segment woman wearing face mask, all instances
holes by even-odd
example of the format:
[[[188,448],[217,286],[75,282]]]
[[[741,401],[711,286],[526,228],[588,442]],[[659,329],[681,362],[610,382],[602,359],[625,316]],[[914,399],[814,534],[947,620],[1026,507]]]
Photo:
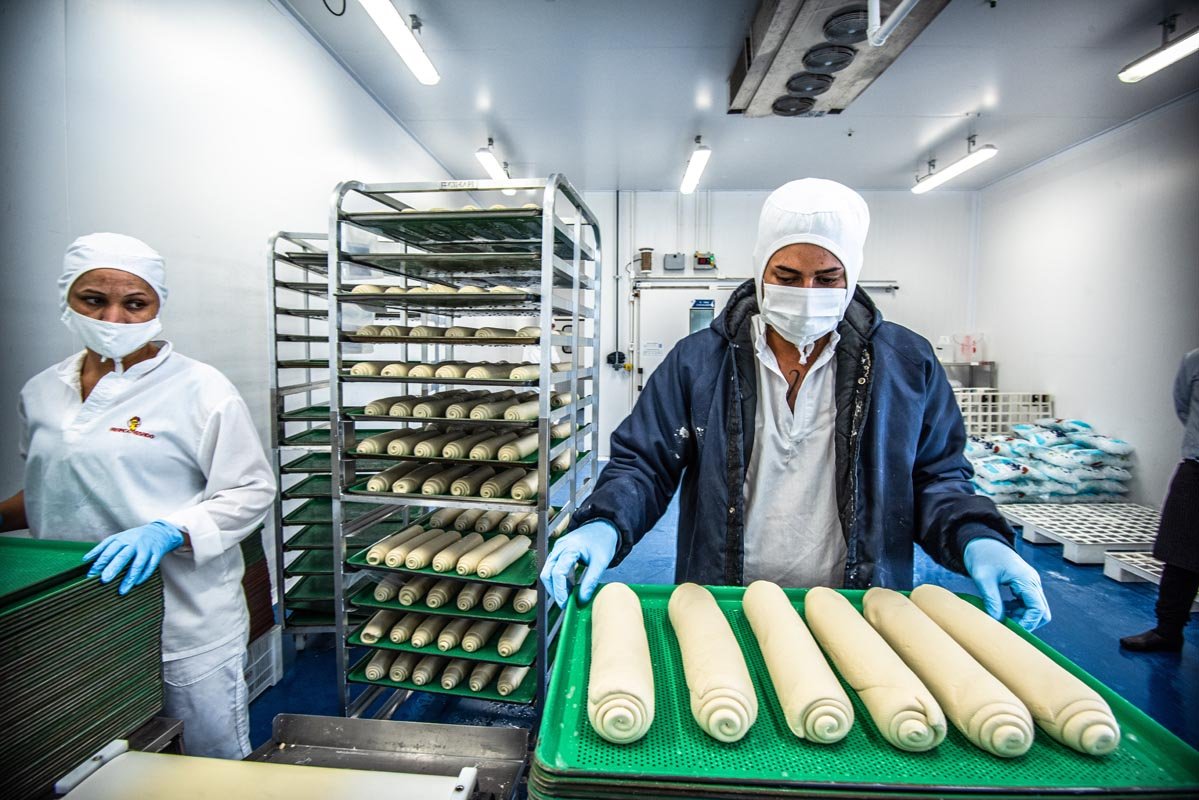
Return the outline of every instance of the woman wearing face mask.
[[[961,413],[929,343],[912,331],[884,321],[867,294],[857,288],[870,214],[860,195],[830,180],[806,179],[785,184],[767,199],[761,214],[754,256],[756,278],[738,288],[711,327],[683,339],[653,373],[630,416],[611,435],[611,458],[591,495],[571,519],[575,529],[556,542],[540,577],[559,603],[565,603],[569,578],[580,560],[588,565],[580,581],[580,600],[588,601],[605,569],[620,561],[659,518],[682,483],[675,582],[736,585],[762,579],[793,587],[912,588],[914,542],[941,564],[973,577],[993,617],[1003,615],[1000,586],[1007,586],[1020,601],[1016,616],[1030,630],[1050,619],[1037,574],[1011,549],[1012,531],[990,500],[973,494]]]
[[[154,338],[163,330],[157,314],[167,297],[162,258],[139,239],[102,232],[79,238],[68,248],[60,281],[62,321],[87,348],[33,377],[20,394],[21,445],[25,466],[24,490],[0,505],[3,531],[28,527],[34,537],[99,541],[83,560],[92,562],[89,574],[106,583],[119,580],[118,593],[125,594],[160,568],[164,587],[163,657],[167,715],[182,719],[189,754],[240,759],[249,753],[247,699],[243,670],[248,631],[248,614],[241,585],[244,568],[238,543],[258,527],[274,497],[274,480],[243,399],[229,381],[215,369],[174,352],[170,343]]]

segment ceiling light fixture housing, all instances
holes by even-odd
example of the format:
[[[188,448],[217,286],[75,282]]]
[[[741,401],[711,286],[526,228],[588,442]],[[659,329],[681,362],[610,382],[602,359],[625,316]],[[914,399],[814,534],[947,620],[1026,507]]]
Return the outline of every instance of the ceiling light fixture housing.
[[[440,80],[440,75],[423,49],[415,34],[423,26],[417,15],[411,15],[411,29],[390,0],[358,0],[360,5],[379,29],[420,83],[426,85],[436,85]]]
[[[1171,40],[1169,36],[1176,31],[1177,14],[1173,14],[1158,24],[1162,25],[1162,46],[1125,66],[1118,74],[1119,80],[1126,83],[1136,83],[1190,55],[1199,50],[1199,26]]]
[[[489,136],[486,146],[478,149],[475,153],[476,157],[492,180],[499,181],[510,180],[507,162],[501,163],[493,152],[494,142]],[[507,196],[513,196],[517,193],[515,189],[501,189],[502,193]]]
[[[933,190],[969,170],[989,160],[998,154],[997,147],[989,144],[975,149],[976,136],[972,135],[967,138],[967,155],[949,166],[939,171],[935,171],[936,165],[935,159],[930,159],[928,163],[929,173],[922,177],[918,176],[916,184],[910,190],[915,194],[923,194]]]
[[[711,149],[702,143],[701,136],[697,135],[695,139],[696,146],[689,159],[680,187],[680,194],[693,194],[711,156]]]

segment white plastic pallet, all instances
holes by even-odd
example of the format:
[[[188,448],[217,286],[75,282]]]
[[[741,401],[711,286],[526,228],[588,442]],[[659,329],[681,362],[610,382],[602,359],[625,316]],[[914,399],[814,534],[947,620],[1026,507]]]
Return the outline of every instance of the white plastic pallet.
[[[1147,552],[1106,552],[1104,562],[1104,575],[1119,582],[1148,582],[1160,585],[1164,564]],[[1191,613],[1199,612],[1199,594],[1192,604]]]
[[[1000,509],[1013,523],[1022,526],[1022,539],[1034,544],[1055,543],[1063,545],[1063,559],[1079,564],[1104,564],[1106,551],[1147,551],[1151,549],[1158,530],[1159,512],[1152,508],[1129,503],[1105,504],[1086,505],[1031,504],[1006,507]]]

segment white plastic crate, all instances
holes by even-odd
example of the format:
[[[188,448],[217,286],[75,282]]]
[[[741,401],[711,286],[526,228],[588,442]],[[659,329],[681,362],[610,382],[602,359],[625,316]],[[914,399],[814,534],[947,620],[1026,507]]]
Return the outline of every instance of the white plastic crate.
[[[1052,395],[1045,393],[1002,392],[987,388],[962,388],[953,390],[962,413],[967,434],[981,436],[1004,435],[1009,433],[1013,424],[1029,423],[1041,418],[1054,416],[1054,404]]]
[[[248,645],[248,664],[245,674],[249,700],[253,701],[264,691],[277,683],[282,677],[283,667],[282,663],[281,630],[280,625],[276,625]]]

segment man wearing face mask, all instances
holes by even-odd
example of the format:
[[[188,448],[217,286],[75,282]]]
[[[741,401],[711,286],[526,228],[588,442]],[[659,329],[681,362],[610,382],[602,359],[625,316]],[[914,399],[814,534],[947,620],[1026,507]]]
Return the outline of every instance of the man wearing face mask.
[[[32,378],[20,392],[21,454],[25,461],[24,490],[0,504],[0,530],[29,529],[35,538],[99,541],[83,560],[93,562],[88,574],[106,583],[120,579],[118,593],[125,594],[160,568],[164,590],[163,651],[166,713],[184,721],[184,739],[188,754],[232,758],[249,755],[247,692],[243,672],[248,633],[248,613],[241,584],[244,568],[238,543],[259,526],[274,497],[274,479],[245,404],[233,385],[217,370],[173,351],[171,343],[154,338],[163,330],[157,314],[167,297],[163,259],[142,241],[126,236],[101,232],[79,238],[67,250],[60,280],[62,321],[87,348]]]
[[[912,588],[914,542],[945,567],[971,575],[993,617],[1003,616],[1002,585],[1018,599],[1013,613],[1028,630],[1050,620],[1038,574],[1012,550],[1013,533],[991,501],[973,493],[961,415],[947,380],[926,339],[883,319],[866,293],[857,288],[870,214],[860,195],[832,180],[808,179],[788,183],[770,195],[762,210],[754,256],[756,278],[738,288],[711,327],[683,339],[653,373],[630,416],[612,433],[611,458],[592,493],[572,519],[575,529],[555,543],[540,577],[559,604],[564,604],[576,563],[588,564],[579,584],[580,600],[589,601],[604,570],[620,561],[661,516],[681,482],[676,581],[741,586],[762,578],[790,587]]]

